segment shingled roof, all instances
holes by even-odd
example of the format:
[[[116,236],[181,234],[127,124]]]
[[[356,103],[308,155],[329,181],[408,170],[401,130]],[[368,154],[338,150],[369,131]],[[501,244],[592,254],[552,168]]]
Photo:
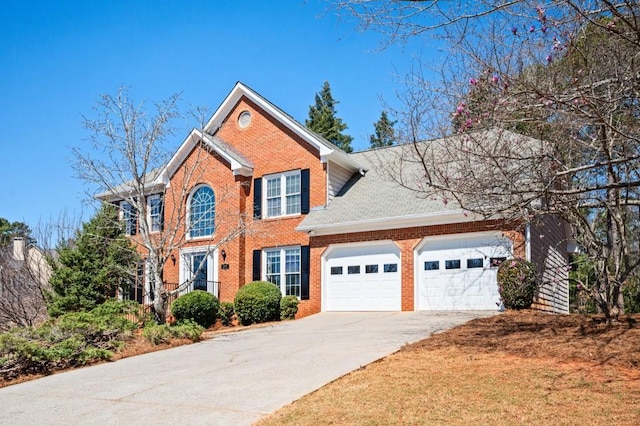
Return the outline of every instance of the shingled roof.
[[[546,148],[544,142],[508,131],[499,129],[490,129],[467,135],[458,135],[412,144],[407,144],[350,154],[355,160],[368,166],[366,174],[355,174],[327,206],[313,209],[296,229],[315,235],[356,232],[450,223],[456,223],[479,220],[480,216],[463,210],[455,200],[426,186],[425,169],[421,158],[426,158],[428,164],[434,163],[445,167],[449,164],[452,173],[463,170],[470,165],[458,164],[452,157],[456,149],[471,147],[468,141],[472,139],[491,148],[500,145],[504,148],[505,144],[512,150],[521,152],[526,164],[531,163],[528,154],[533,158]],[[518,164],[515,154],[512,159],[513,173],[527,180],[525,164]]]
[[[397,228],[431,224],[435,221],[446,223],[467,221],[470,217],[463,210],[440,197],[425,197],[417,191],[424,174],[418,163],[405,161],[410,146],[403,145],[350,154],[359,162],[368,166],[366,174],[354,174],[350,180],[334,198],[328,206],[314,209],[310,212],[297,229],[304,232],[310,232],[317,235]],[[391,177],[394,172],[398,172],[398,176],[402,176],[404,185],[400,184]]]

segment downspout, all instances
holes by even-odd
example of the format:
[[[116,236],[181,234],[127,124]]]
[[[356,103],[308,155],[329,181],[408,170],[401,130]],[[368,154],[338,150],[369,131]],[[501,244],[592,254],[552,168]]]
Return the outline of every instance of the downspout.
[[[532,261],[531,256],[531,231],[530,224],[527,224],[525,228],[525,260],[530,261]]]

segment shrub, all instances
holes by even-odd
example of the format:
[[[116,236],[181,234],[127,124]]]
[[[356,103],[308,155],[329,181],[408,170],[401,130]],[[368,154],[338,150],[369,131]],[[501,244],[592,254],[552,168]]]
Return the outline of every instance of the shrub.
[[[270,321],[275,321],[279,320],[281,294],[279,288],[271,283],[260,281],[254,281],[240,288],[236,294],[234,302],[236,314],[241,324],[246,325]]]
[[[86,312],[78,312],[68,313],[48,321],[38,328],[16,328],[0,336],[0,378],[7,380],[26,374],[47,374],[53,371],[81,365],[100,360],[111,359],[113,351],[122,347],[125,339],[129,337],[136,324],[122,316],[118,308],[114,305]]]
[[[525,309],[531,306],[538,287],[537,280],[537,272],[534,264],[522,259],[514,259],[503,261],[498,270],[497,277],[501,299],[507,309]]]
[[[231,326],[235,312],[234,308],[234,304],[230,302],[221,302],[220,304],[219,311],[218,315],[221,320],[222,325],[227,326]]]
[[[194,342],[201,340],[202,334],[204,328],[193,321],[187,319],[176,325],[171,326],[167,324],[157,325],[154,321],[145,326],[142,332],[143,337],[155,345],[169,342],[171,338],[183,338],[188,339]]]
[[[191,320],[203,327],[208,328],[215,324],[219,307],[219,303],[217,297],[210,293],[201,290],[197,290],[179,297],[173,304],[171,308],[172,313],[178,322],[182,322],[186,320]]]
[[[280,306],[280,318],[283,320],[291,320],[295,319],[295,316],[298,310],[298,304],[299,302],[297,296],[286,296],[281,299]]]

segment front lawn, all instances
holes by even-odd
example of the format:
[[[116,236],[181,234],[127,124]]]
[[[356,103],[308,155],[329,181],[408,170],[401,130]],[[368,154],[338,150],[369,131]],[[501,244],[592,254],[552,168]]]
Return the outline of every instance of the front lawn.
[[[337,380],[297,401],[262,420],[258,425],[302,424],[418,424],[503,425],[526,424],[571,425],[597,425],[601,424],[632,425],[640,424],[640,337],[639,316],[625,317],[621,322],[608,326],[597,317],[548,315],[532,311],[522,311],[479,319],[404,348],[399,352]]]

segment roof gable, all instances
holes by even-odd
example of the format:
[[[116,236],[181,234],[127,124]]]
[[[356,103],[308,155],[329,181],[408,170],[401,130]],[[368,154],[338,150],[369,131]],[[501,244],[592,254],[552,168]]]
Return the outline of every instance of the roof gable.
[[[204,128],[205,133],[211,135],[215,135],[242,97],[245,97],[258,106],[268,114],[294,133],[307,142],[314,148],[318,150],[322,162],[333,161],[355,172],[365,167],[362,164],[334,145],[314,132],[308,129],[283,111],[241,82],[237,82],[234,87],[221,104],[207,123]]]
[[[229,163],[234,175],[252,176],[253,172],[253,164],[241,154],[234,149],[218,137],[204,133],[197,129],[193,129],[169,161],[165,167],[159,178],[164,180],[166,183],[182,164],[196,145],[202,140],[205,146],[219,155]]]

